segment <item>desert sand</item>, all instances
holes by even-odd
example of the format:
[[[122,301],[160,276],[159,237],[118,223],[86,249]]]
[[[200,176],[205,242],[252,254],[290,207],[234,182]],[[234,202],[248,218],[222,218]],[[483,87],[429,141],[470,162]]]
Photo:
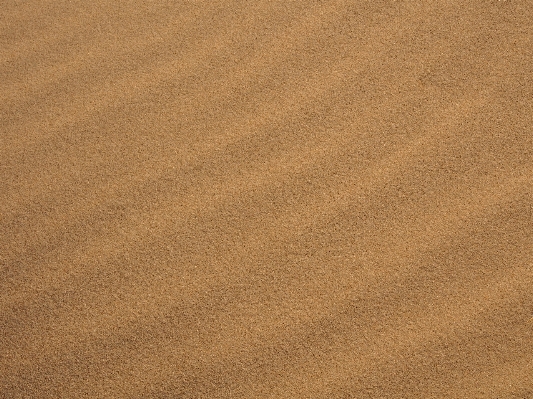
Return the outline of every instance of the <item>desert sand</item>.
[[[156,0],[152,1],[2,0],[0,15],[0,398],[204,398],[283,399],[446,398],[532,399],[533,393],[533,1],[529,0],[324,0]]]

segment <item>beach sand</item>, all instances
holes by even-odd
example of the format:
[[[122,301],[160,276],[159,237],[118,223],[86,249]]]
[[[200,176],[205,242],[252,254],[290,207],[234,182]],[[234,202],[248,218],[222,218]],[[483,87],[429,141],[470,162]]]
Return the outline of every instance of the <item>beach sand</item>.
[[[533,395],[533,6],[532,0],[421,1],[383,0],[228,0],[126,1],[3,0],[0,13],[0,398],[238,398],[255,399],[464,398],[531,399]]]

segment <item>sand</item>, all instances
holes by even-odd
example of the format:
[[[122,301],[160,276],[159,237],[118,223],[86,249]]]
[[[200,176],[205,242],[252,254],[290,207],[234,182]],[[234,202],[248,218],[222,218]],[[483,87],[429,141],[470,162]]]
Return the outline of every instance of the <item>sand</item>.
[[[529,0],[403,0],[227,0],[127,1],[3,0],[0,13],[0,398],[244,398],[248,399],[453,398],[533,399],[533,2]]]

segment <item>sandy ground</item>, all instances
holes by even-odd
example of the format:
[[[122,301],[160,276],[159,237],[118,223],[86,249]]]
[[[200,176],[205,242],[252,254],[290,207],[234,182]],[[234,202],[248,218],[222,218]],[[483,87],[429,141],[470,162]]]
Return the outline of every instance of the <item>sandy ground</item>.
[[[0,13],[0,398],[241,398],[245,399],[458,398],[533,399],[533,1],[269,0],[155,1],[3,0]]]

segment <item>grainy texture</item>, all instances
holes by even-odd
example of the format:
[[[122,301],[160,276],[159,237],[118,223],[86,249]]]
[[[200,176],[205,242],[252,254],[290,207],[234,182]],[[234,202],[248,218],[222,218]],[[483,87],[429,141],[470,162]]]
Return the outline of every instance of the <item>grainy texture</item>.
[[[342,399],[359,398],[461,398],[532,399],[533,393],[533,2],[529,0],[301,0],[157,0],[151,1],[1,0],[0,13],[0,398],[247,398]]]

